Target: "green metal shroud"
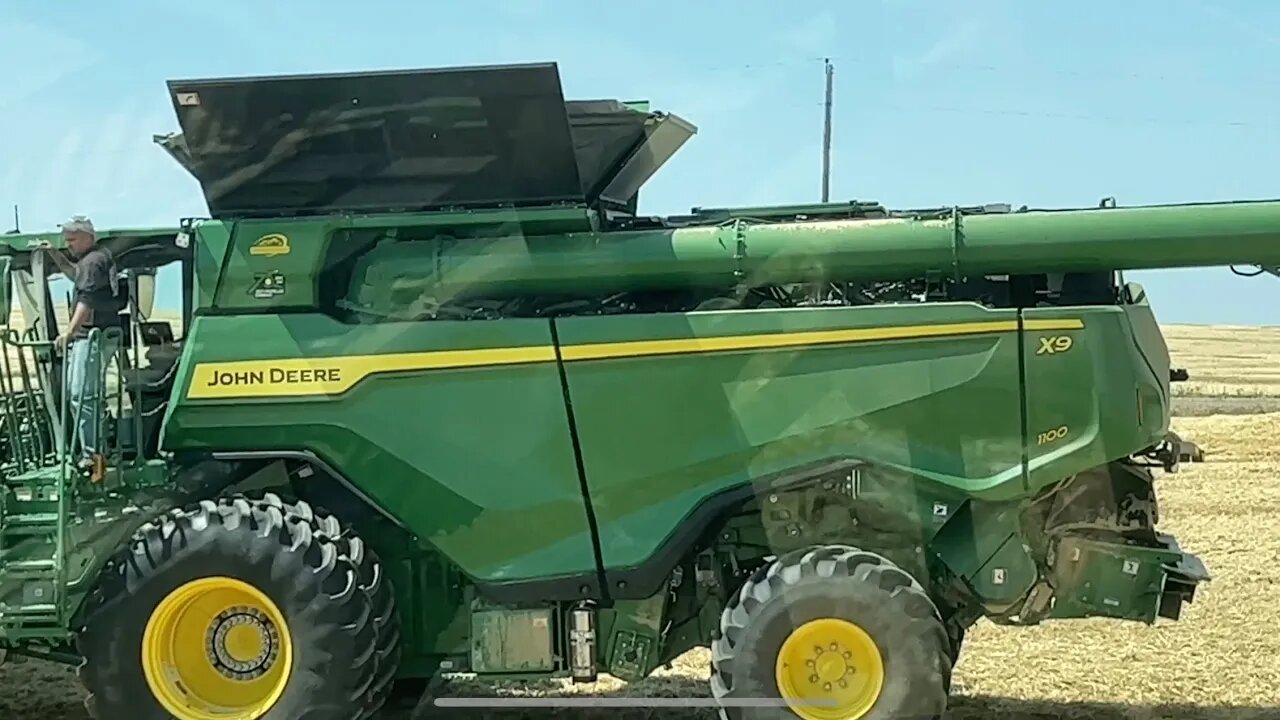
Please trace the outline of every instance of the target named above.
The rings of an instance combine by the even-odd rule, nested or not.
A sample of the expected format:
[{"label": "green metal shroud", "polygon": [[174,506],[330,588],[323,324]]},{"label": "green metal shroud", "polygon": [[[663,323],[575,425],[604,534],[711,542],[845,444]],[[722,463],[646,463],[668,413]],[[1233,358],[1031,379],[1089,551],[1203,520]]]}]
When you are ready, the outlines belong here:
[{"label": "green metal shroud", "polygon": [[[855,458],[905,470],[944,489],[991,501],[1015,500],[1072,474],[1155,444],[1168,431],[1168,356],[1145,299],[1126,306],[998,309],[963,303],[452,322],[341,322],[316,279],[354,231],[401,232],[449,225],[438,215],[342,219],[238,222],[233,229],[215,220],[198,226],[198,246],[228,254],[196,272],[207,314],[196,319],[167,417],[164,447],[224,451],[306,451],[319,456],[417,536],[439,549],[477,581],[493,583],[560,577],[589,579],[595,567],[591,532],[575,466],[578,445],[605,571],[637,570],[653,558],[704,499],[794,467],[836,458]],[[574,290],[732,282],[739,267],[753,283],[803,278],[810,266],[829,278],[983,271],[992,272],[1266,262],[1280,260],[1280,202],[989,215],[947,220],[876,220],[748,224],[663,231],[582,233],[455,242],[444,249],[430,240],[373,246],[355,262],[353,295],[408,286],[445,294],[456,286],[543,291],[572,281]],[[275,269],[291,280],[282,296],[255,300],[249,279]],[[254,255],[253,244],[272,232],[289,237],[288,255]],[[1071,349],[1044,355],[1042,343],[1068,337]],[[414,418],[412,424],[381,421],[398,412]]]}]

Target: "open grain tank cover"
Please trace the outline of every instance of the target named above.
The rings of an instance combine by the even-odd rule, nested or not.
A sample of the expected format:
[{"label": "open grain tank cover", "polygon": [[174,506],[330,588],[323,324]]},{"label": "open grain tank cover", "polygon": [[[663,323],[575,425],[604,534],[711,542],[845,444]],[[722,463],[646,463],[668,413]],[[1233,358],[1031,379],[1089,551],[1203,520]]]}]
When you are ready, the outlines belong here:
[{"label": "open grain tank cover", "polygon": [[637,108],[634,104],[611,100],[591,100],[566,103],[584,195],[589,202],[601,201],[614,207],[628,207],[635,199],[640,187],[654,175],[696,131],[696,127],[674,114],[654,112]]},{"label": "open grain tank cover", "polygon": [[[411,210],[509,205],[519,206],[586,202],[587,192],[605,181],[580,175],[573,134],[555,63],[318,75],[169,81],[168,87],[182,133],[161,143],[198,179],[213,217]],[[592,172],[615,172],[608,160],[596,159]],[[620,123],[640,135],[641,127]]]}]

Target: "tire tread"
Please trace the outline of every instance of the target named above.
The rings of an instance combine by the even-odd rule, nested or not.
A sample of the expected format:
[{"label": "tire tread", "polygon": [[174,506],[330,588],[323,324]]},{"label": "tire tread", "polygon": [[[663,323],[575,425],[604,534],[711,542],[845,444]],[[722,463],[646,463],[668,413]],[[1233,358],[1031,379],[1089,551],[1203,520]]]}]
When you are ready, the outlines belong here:
[{"label": "tire tread", "polygon": [[[837,580],[844,578],[880,589],[910,619],[910,623],[936,646],[943,693],[950,693],[952,669],[951,648],[941,614],[925,588],[911,575],[880,554],[848,545],[827,545],[789,552],[755,570],[731,596],[721,614],[718,631],[712,634],[710,687],[714,698],[734,698],[734,667],[742,637],[753,622],[757,611],[790,587],[816,579]],[[719,715],[725,719],[734,715],[722,707]]]},{"label": "tire tread", "polygon": [[[346,648],[357,660],[350,672],[325,680],[326,686],[336,684],[348,705],[343,708],[310,706],[299,711],[301,717],[365,719],[375,714],[385,696],[385,677],[398,660],[399,629],[388,582],[381,581],[370,587],[361,583],[370,573],[380,578],[382,570],[375,556],[361,542],[342,532],[337,517],[319,518],[307,502],[286,503],[271,492],[255,498],[237,494],[173,509],[141,526],[104,569],[88,599],[76,641],[82,660],[76,674],[86,691],[85,708],[91,718],[107,720],[137,700],[126,697],[121,678],[137,660],[119,644],[128,640],[113,633],[113,618],[156,574],[183,561],[186,553],[205,534],[213,532],[243,533],[259,540],[272,540],[277,554],[297,556],[315,579],[316,590],[323,598],[325,623],[334,629],[321,640],[325,646]],[[359,562],[347,554],[355,547]],[[256,542],[252,552],[262,552]],[[267,562],[279,562],[278,555]]]}]

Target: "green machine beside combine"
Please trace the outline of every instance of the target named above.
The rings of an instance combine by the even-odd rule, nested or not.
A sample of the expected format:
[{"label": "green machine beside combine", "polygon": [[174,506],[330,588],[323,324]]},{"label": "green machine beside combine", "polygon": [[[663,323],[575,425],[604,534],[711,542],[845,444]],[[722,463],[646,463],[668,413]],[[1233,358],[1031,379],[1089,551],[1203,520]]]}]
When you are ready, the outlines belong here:
[{"label": "green machine beside combine", "polygon": [[[1170,384],[1178,379],[1146,294],[1120,273],[1137,268],[1280,264],[1280,201],[1046,210],[994,206],[896,210],[865,202],[717,209],[654,218],[638,213],[638,190],[695,132],[691,123],[636,102],[564,100],[555,65],[170,82],[180,132],[156,138],[202,186],[210,216],[159,229],[104,232],[129,297],[122,352],[99,369],[111,391],[94,414],[112,443],[87,472],[68,460],[63,358],[51,348],[59,321],[39,245],[58,236],[2,236],[6,299],[19,301],[25,326],[7,329],[0,551],[0,648],[78,665],[96,718],[371,718],[400,687],[457,673],[496,678],[640,679],[693,647],[711,647],[711,693],[728,717],[818,720],[939,716],[967,627],[982,618],[1012,626],[1091,616],[1145,622],[1177,618],[1208,572],[1159,529],[1153,467],[1172,472],[1199,449],[1170,433]],[[184,302],[179,329],[151,312],[155,270],[169,263],[182,268]]]}]

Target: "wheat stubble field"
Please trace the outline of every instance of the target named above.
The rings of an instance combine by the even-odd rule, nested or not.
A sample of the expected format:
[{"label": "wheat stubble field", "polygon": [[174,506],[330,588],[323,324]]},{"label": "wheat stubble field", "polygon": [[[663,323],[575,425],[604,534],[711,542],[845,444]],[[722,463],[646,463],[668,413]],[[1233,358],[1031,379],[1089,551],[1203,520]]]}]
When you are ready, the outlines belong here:
[{"label": "wheat stubble field", "polygon": [[[1280,329],[1166,326],[1174,366],[1187,368],[1193,381],[1179,385],[1174,429],[1206,449],[1205,462],[1159,478],[1162,527],[1203,559],[1214,576],[1180,620],[1149,626],[1100,620],[1052,623],[1032,628],[999,628],[983,622],[972,630],[956,672],[950,720],[1050,720],[1280,720],[1280,443]],[[32,661],[0,667],[0,719],[85,720],[73,671]],[[647,681],[628,686],[606,680],[589,687],[549,682],[483,687],[458,682],[445,688],[446,694],[706,696],[707,653],[695,650]],[[715,718],[714,711],[702,708],[646,709],[564,710],[574,716],[637,720],[644,718]],[[492,716],[553,718],[554,710],[513,710]],[[436,713],[453,717],[486,717],[491,711],[453,710]]]}]

